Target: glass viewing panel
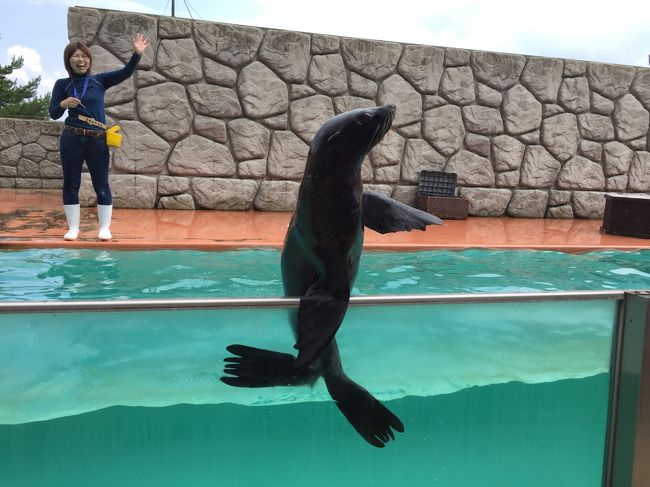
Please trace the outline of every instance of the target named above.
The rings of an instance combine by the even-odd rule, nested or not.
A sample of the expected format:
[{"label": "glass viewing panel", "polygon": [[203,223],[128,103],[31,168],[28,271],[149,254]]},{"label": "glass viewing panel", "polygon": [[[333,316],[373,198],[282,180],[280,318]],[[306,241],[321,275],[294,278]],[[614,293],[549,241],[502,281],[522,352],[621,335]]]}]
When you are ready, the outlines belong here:
[{"label": "glass viewing panel", "polygon": [[3,485],[38,486],[193,485],[269,486],[398,485],[572,487],[601,486],[608,412],[612,339],[617,309],[617,301],[565,301],[553,302],[466,304],[431,304],[351,307],[337,336],[344,370],[400,418],[406,429],[381,450],[366,444],[331,401],[321,379],[313,386],[246,389],[230,387],[219,381],[227,346],[236,343],[290,353],[294,342],[287,320],[288,308],[0,314],[0,469]]}]

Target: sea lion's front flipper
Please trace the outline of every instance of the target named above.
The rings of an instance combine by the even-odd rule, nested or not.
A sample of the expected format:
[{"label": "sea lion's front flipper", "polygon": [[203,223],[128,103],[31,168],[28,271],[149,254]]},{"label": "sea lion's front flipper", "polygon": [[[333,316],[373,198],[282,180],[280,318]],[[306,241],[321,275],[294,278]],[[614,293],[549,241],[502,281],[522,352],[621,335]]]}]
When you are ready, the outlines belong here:
[{"label": "sea lion's front flipper", "polygon": [[345,315],[349,301],[350,291],[349,271],[347,266],[347,262],[340,259],[333,259],[326,267],[325,275],[310,287],[301,299],[297,317],[298,324],[297,328],[298,340],[294,346],[299,352],[294,365],[299,368],[307,366],[315,360],[330,342],[336,333]]},{"label": "sea lion's front flipper", "polygon": [[376,447],[381,448],[389,441],[394,439],[393,429],[399,432],[404,432],[404,427],[401,420],[362,387],[346,377],[326,378],[326,384],[329,392],[340,410],[355,429],[367,442]]},{"label": "sea lion's front flipper", "polygon": [[368,191],[364,191],[362,204],[363,218],[363,225],[382,234],[403,231],[409,231],[414,229],[425,230],[427,225],[436,224],[442,224],[442,220],[435,216],[420,210],[411,207],[379,193]]},{"label": "sea lion's front flipper", "polygon": [[230,386],[255,388],[260,387],[285,386],[293,386],[313,383],[318,376],[317,372],[311,368],[307,367],[300,369],[294,367],[295,356],[289,354],[277,352],[237,344],[228,346],[227,350],[235,356],[225,358],[224,374],[228,374],[219,379]]}]

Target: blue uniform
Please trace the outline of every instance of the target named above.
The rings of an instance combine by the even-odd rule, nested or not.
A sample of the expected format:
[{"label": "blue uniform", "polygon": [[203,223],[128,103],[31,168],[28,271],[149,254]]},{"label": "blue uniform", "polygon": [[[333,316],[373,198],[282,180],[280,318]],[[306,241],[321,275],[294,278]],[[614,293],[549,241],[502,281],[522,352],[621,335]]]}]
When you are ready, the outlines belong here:
[{"label": "blue uniform", "polygon": [[[79,114],[93,118],[102,123],[106,124],[104,101],[105,91],[125,80],[133,74],[141,56],[134,53],[129,62],[121,69],[113,71],[89,75],[75,75],[71,78],[60,79],[56,81],[52,91],[49,113],[52,119],[59,119],[66,110],[59,105],[65,98],[72,97],[80,99],[83,105],[68,109],[68,116],[65,120],[65,127],[60,140],[60,152],[64,179],[63,196],[64,205],[79,204],[78,192],[80,187],[83,162],[86,161],[97,197],[97,203],[101,205],[112,205],[112,197],[108,181],[109,153],[103,130],[78,119]],[[74,128],[94,131],[90,135],[82,135],[74,132]]]}]

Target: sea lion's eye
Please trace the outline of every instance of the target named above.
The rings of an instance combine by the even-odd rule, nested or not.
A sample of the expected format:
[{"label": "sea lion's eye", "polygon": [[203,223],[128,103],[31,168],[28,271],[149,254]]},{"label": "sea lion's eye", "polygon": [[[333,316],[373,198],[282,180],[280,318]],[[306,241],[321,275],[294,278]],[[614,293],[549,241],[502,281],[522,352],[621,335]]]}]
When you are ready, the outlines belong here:
[{"label": "sea lion's eye", "polygon": [[373,118],[372,114],[371,114],[368,112],[363,112],[359,117],[359,121],[364,124],[370,122]]}]

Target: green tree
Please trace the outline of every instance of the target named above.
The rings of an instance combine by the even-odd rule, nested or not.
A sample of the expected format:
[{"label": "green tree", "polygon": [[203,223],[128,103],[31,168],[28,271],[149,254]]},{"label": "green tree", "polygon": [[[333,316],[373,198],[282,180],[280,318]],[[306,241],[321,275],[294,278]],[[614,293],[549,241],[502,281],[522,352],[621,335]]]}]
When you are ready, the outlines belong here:
[{"label": "green tree", "polygon": [[49,119],[48,113],[51,95],[49,92],[43,96],[37,96],[37,90],[41,80],[40,76],[21,86],[17,82],[7,78],[14,70],[22,68],[24,61],[22,57],[12,57],[11,62],[7,65],[0,65],[0,117],[15,118]]}]

